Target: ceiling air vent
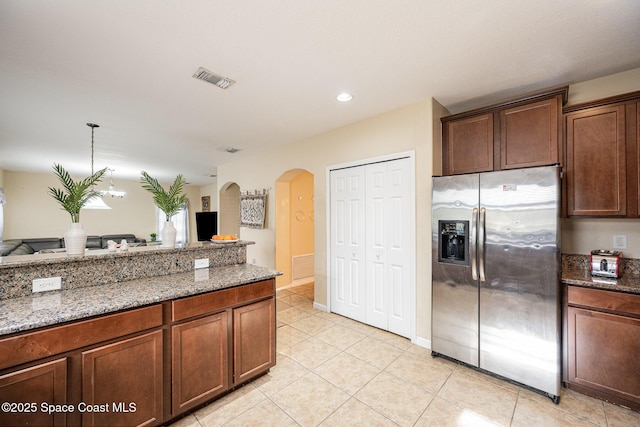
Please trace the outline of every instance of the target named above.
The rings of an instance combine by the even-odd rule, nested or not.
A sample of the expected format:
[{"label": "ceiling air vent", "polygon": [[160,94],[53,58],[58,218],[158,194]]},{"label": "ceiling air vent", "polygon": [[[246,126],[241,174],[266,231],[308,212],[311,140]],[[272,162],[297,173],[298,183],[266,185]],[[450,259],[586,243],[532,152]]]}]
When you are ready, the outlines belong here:
[{"label": "ceiling air vent", "polygon": [[222,151],[233,154],[234,153],[241,151],[240,149],[231,147],[224,147],[220,149]]},{"label": "ceiling air vent", "polygon": [[213,84],[219,87],[219,88],[226,89],[236,81],[223,77],[201,67],[193,74],[194,78],[208,82]]}]

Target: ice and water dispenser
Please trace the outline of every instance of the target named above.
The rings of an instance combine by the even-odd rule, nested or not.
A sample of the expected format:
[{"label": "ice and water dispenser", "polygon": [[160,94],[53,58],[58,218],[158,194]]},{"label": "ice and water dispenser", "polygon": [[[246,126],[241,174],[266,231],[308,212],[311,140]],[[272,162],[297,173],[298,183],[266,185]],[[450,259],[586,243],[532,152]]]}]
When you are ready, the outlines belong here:
[{"label": "ice and water dispenser", "polygon": [[439,249],[438,258],[439,262],[468,265],[469,264],[468,255],[469,233],[469,221],[443,221],[438,221],[439,237]]}]

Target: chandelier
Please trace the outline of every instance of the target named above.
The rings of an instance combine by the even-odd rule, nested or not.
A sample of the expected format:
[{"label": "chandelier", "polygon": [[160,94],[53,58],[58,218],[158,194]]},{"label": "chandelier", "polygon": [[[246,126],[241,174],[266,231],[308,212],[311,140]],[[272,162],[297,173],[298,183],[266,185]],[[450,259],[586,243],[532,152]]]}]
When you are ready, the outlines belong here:
[{"label": "chandelier", "polygon": [[109,196],[113,197],[122,198],[125,196],[126,192],[116,190],[115,186],[113,182],[113,173],[114,169],[109,169],[110,173],[110,178],[109,183],[108,190],[104,190],[100,191],[100,192],[104,198],[104,196]]}]

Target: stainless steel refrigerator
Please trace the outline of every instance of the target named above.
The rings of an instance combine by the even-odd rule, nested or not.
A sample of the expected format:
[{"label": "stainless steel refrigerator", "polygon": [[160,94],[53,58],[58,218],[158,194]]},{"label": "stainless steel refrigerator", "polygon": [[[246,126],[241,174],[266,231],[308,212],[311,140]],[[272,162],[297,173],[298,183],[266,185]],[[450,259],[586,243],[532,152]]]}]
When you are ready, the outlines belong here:
[{"label": "stainless steel refrigerator", "polygon": [[547,395],[557,403],[559,399],[561,366],[559,209],[560,205],[560,186],[559,167],[553,166],[433,178],[432,231],[432,351],[435,356],[442,355],[525,385]]}]

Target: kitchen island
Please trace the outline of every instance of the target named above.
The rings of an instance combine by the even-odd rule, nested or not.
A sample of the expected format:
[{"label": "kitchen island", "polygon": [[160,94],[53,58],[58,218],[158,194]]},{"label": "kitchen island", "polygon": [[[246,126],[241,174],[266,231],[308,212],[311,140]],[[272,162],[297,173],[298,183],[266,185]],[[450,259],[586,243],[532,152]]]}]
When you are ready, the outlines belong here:
[{"label": "kitchen island", "polygon": [[563,351],[564,371],[563,380],[568,387],[576,391],[640,411],[640,287],[639,260],[625,259],[623,264],[624,268],[620,279],[591,276],[588,267],[588,256],[563,256],[562,282],[563,286]]},{"label": "kitchen island", "polygon": [[[280,272],[245,263],[247,241],[236,244],[200,246],[165,250],[151,249],[123,254],[99,254],[83,257],[50,258],[28,262],[0,264],[0,274],[6,295],[24,291],[23,276],[32,277],[33,270],[62,273],[62,290],[0,299],[0,401],[9,403],[6,411],[0,412],[0,425],[161,425],[199,407],[268,371],[275,363],[275,278]],[[88,271],[100,263],[111,265],[112,271],[121,270],[120,277],[129,277],[151,272],[157,275],[97,284],[86,277],[100,276],[100,271]],[[210,259],[210,267],[193,271],[194,259]],[[170,271],[183,268],[192,270],[158,276],[164,263]],[[144,265],[155,264],[151,270]]]}]

